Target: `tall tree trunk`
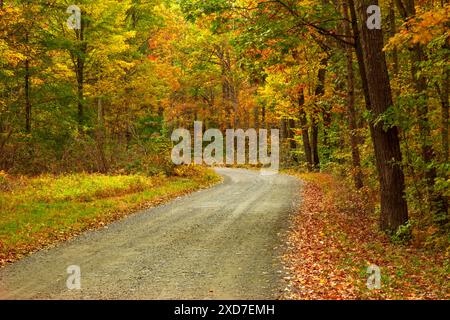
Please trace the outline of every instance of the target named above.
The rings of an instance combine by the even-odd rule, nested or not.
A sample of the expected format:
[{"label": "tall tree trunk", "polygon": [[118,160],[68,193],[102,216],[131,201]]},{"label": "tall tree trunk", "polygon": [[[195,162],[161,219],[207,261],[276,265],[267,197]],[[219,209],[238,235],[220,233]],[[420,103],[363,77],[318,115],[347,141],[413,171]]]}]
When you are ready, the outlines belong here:
[{"label": "tall tree trunk", "polygon": [[25,75],[24,79],[25,99],[25,115],[26,119],[25,128],[26,132],[29,133],[31,132],[31,111],[30,90],[30,66],[29,68],[30,61],[28,57],[27,57],[25,61]]},{"label": "tall tree trunk", "polygon": [[261,120],[262,128],[263,128],[267,129],[266,114],[266,110],[265,106],[262,106],[262,115],[261,113],[262,118]]},{"label": "tall tree trunk", "polygon": [[[383,121],[377,121],[373,125],[373,138],[377,165],[380,181],[381,210],[380,223],[381,230],[394,231],[400,226],[408,221],[408,217],[407,204],[404,198],[405,194],[405,188],[404,175],[401,166],[402,158],[398,134],[398,129],[395,125],[385,129]],[[369,95],[371,104],[372,120],[377,119],[392,105],[392,96],[385,54],[383,51],[383,34],[382,30],[375,29],[371,30],[364,25],[368,18],[367,11],[368,6],[373,5],[378,5],[378,0],[360,0],[360,13],[362,24],[361,40],[364,51],[364,60],[366,68]]]},{"label": "tall tree trunk", "polygon": [[[368,111],[372,111],[369,93],[368,81],[365,63],[364,60],[364,55],[363,51],[361,38],[361,34],[359,30],[357,17],[355,4],[353,0],[345,0],[348,1],[348,6],[350,10],[351,18],[351,24],[354,40],[355,51],[357,59],[363,92],[366,108]],[[373,131],[373,126],[370,124],[371,131]]]},{"label": "tall tree trunk", "polygon": [[101,98],[99,96],[97,103],[97,143],[99,171],[105,174],[108,170],[108,164],[106,158],[104,147],[105,137],[104,114],[104,112]]},{"label": "tall tree trunk", "polygon": [[442,147],[443,161],[448,163],[449,159],[449,100],[450,78],[450,70],[446,65],[444,73],[444,78],[442,82],[442,86],[440,95],[441,101],[441,111],[442,133]]},{"label": "tall tree trunk", "polygon": [[[311,122],[311,142],[313,162],[315,170],[320,168],[320,162],[318,150],[318,120],[317,115],[312,117]],[[326,67],[328,63],[328,57],[324,57],[321,61],[321,66],[318,72],[318,80],[317,85],[315,89],[315,96],[320,97],[324,95],[325,91],[325,87]]]},{"label": "tall tree trunk", "polygon": [[[324,149],[323,156],[328,160],[331,153],[330,150],[331,149],[329,136],[328,131],[330,129],[332,121],[332,115],[330,106],[326,103],[322,109],[323,129],[323,143]],[[321,66],[325,66],[319,70],[318,78],[319,82],[318,87],[317,85],[315,94],[322,97],[325,93],[325,87],[326,67],[328,63],[328,57],[321,60]],[[319,163],[315,164],[319,166]]]},{"label": "tall tree trunk", "polygon": [[290,150],[295,150],[296,148],[295,135],[295,131],[296,124],[294,119],[289,119],[288,122],[288,134],[289,144]]},{"label": "tall tree trunk", "polygon": [[[437,177],[437,172],[436,168],[433,164],[435,157],[435,152],[431,140],[431,131],[428,116],[428,99],[426,78],[420,73],[419,64],[425,60],[425,56],[421,45],[416,45],[412,53],[412,74],[414,86],[419,98],[417,100],[417,116],[419,125],[419,132],[421,144],[422,158],[425,165],[425,178],[427,183],[428,193],[430,195],[429,202],[430,210],[434,215],[439,216],[442,214],[446,215],[447,208],[446,201],[442,195],[434,188]],[[417,76],[418,72],[421,75]]]},{"label": "tall tree trunk", "polygon": [[78,122],[80,126],[83,124],[84,120],[84,110],[83,105],[84,101],[84,64],[81,58],[77,58],[77,95],[78,117]]},{"label": "tall tree trunk", "polygon": [[78,119],[78,124],[80,129],[84,122],[84,78],[85,56],[87,48],[84,42],[84,29],[85,27],[82,19],[79,30],[75,30],[77,41],[78,49],[82,52],[76,54],[75,63],[75,69],[77,84],[77,97]]},{"label": "tall tree trunk", "polygon": [[232,93],[233,93],[232,97],[232,101],[234,114],[234,127],[237,128],[240,126],[239,111],[239,90],[235,84],[234,83],[232,89],[233,87]]},{"label": "tall tree trunk", "polygon": [[[345,0],[347,2],[350,13],[351,30],[353,35],[354,45],[358,66],[361,83],[363,91],[363,95],[365,103],[365,107],[367,111],[371,112],[371,104],[369,94],[367,74],[366,69],[361,39],[361,33],[358,26],[358,22],[354,0]],[[368,121],[369,130],[371,134],[372,144],[375,145],[374,138],[374,128],[372,122]],[[364,121],[361,121],[358,128],[364,128]],[[362,136],[359,144],[363,143]]]},{"label": "tall tree trunk", "polygon": [[298,103],[298,109],[299,121],[301,126],[302,132],[302,139],[304,151],[308,169],[310,172],[312,169],[314,164],[313,163],[312,152],[310,143],[308,123],[307,122],[306,114],[303,107],[305,101],[303,88],[299,94]]},{"label": "tall tree trunk", "polygon": [[322,113],[323,119],[323,146],[324,146],[322,154],[325,159],[329,160],[330,158],[332,146],[330,140],[329,133],[328,131],[330,130],[332,123],[332,116],[331,107],[327,104],[323,109]]},{"label": "tall tree trunk", "polygon": [[[392,37],[396,34],[395,13],[393,0],[390,0],[389,5],[389,17],[388,15],[389,21],[389,36]],[[392,52],[393,72],[396,76],[398,74],[399,70],[398,53],[397,46],[394,46]]]},{"label": "tall tree trunk", "polygon": [[[442,129],[441,133],[442,145],[442,158],[444,163],[449,163],[449,101],[450,79],[450,69],[446,65],[444,72],[444,78],[442,81],[442,86],[440,90],[441,110],[441,115]],[[441,207],[437,209],[444,214],[439,215],[439,220],[441,224],[445,224],[449,220],[448,207],[448,198],[442,197],[441,200]],[[444,175],[445,180],[446,179],[450,178],[448,173]]]},{"label": "tall tree trunk", "polygon": [[287,121],[285,117],[282,117],[280,120],[280,139],[282,143],[285,141],[288,136],[287,127]]},{"label": "tall tree trunk", "polygon": [[[428,115],[429,111],[428,106],[427,80],[424,73],[420,72],[420,66],[427,58],[422,45],[417,43],[411,50],[411,76],[417,96],[416,110],[417,114],[422,157],[425,164],[425,179],[427,184],[428,192],[430,196],[429,201],[430,211],[437,216],[446,216],[448,209],[447,200],[443,194],[434,189],[437,177],[437,172],[436,168],[433,164],[436,156],[431,140],[431,130]],[[404,21],[413,18],[416,14],[414,0],[396,0],[397,6]]]},{"label": "tall tree trunk", "polygon": [[320,169],[320,161],[318,151],[318,126],[317,119],[312,119],[311,122],[311,141],[312,157],[314,171]]},{"label": "tall tree trunk", "polygon": [[[353,63],[353,49],[348,45],[345,50],[347,63],[347,110],[350,133],[350,141],[352,156],[353,177],[355,188],[359,189],[363,187],[363,176],[361,168],[359,146],[359,137],[357,133],[358,126],[357,125],[357,114],[355,108],[354,74]],[[344,32],[348,40],[351,38],[348,9],[347,3],[344,1],[342,7],[344,19]]]}]

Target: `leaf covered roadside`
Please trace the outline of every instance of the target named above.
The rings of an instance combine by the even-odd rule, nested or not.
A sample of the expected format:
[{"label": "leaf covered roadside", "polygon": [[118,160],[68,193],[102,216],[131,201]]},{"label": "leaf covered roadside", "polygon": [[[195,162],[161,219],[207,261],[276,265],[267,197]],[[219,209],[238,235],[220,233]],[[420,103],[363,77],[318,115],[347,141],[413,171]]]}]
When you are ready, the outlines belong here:
[{"label": "leaf covered roadside", "polygon": [[[313,174],[297,174],[304,182],[301,208],[298,214],[292,215],[291,228],[288,237],[286,253],[283,257],[285,268],[288,274],[285,278],[287,284],[281,298],[287,299],[450,299],[450,266],[448,252],[426,250],[412,245],[394,245],[386,235],[378,231],[375,215],[370,207],[371,200],[367,194],[354,192],[329,174]],[[370,290],[366,287],[367,269],[373,263],[381,268],[381,290]]]}]

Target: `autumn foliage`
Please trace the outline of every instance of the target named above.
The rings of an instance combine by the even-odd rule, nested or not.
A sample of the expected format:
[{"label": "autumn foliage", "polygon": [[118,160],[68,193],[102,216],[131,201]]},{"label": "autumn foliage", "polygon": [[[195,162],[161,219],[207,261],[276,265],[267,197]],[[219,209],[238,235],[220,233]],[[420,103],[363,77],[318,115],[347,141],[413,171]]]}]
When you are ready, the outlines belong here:
[{"label": "autumn foliage", "polygon": [[[172,131],[177,128],[193,129],[193,121],[202,121],[206,129],[277,128],[280,132],[282,167],[305,173],[318,173],[319,185],[309,182],[304,190],[306,199],[304,211],[295,221],[298,228],[292,241],[292,246],[305,246],[300,256],[291,256],[303,270],[311,270],[309,277],[297,279],[294,286],[302,286],[306,291],[295,291],[294,297],[308,297],[314,283],[323,287],[322,297],[399,297],[402,293],[395,288],[375,294],[351,288],[351,283],[366,264],[363,248],[374,245],[403,259],[410,249],[420,262],[429,258],[409,246],[430,250],[430,261],[448,259],[450,225],[449,212],[450,181],[449,144],[449,5],[446,1],[382,0],[348,0],[336,1],[302,0],[271,1],[255,0],[121,0],[78,1],[82,16],[80,31],[67,28],[67,1],[44,1],[6,0],[0,2],[0,171],[0,192],[9,192],[9,177],[52,175],[82,174],[155,177],[168,176],[186,177],[193,168],[175,168],[170,158]],[[337,196],[332,199],[322,192],[334,183],[329,174],[354,189],[336,189],[344,194],[370,195],[369,202]],[[379,5],[382,29],[371,30],[366,27],[368,5]],[[423,298],[445,297],[433,280],[412,271],[427,290]],[[359,254],[353,270],[328,270],[325,261],[332,258],[329,268],[339,265],[337,260]],[[418,291],[411,289],[410,298],[420,297]],[[334,279],[345,277],[339,288]],[[373,230],[374,221],[383,236]],[[377,260],[382,261],[381,253],[374,253]],[[350,249],[349,242],[361,244]]]}]

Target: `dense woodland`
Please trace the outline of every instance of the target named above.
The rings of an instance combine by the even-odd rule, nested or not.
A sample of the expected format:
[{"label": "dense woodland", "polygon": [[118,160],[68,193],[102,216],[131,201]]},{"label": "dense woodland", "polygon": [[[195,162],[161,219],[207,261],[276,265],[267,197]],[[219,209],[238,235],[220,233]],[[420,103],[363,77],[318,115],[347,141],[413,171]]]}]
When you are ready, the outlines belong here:
[{"label": "dense woodland", "polygon": [[[80,0],[76,3],[81,9],[81,30],[70,30],[66,23],[70,13],[65,12],[72,2],[65,0],[0,0],[0,169],[10,174],[27,174],[80,172],[165,174],[170,175],[174,168],[170,160],[170,133],[177,127],[192,128],[194,120],[203,121],[205,128],[280,128],[283,166],[300,170],[332,172],[347,180],[357,192],[377,191],[378,204],[375,209],[381,229],[406,240],[415,232],[422,234],[430,245],[448,247],[449,150],[449,3],[444,0],[281,0],[121,0]],[[366,10],[369,5],[380,5],[382,29],[369,29],[366,24],[370,15]]]}]

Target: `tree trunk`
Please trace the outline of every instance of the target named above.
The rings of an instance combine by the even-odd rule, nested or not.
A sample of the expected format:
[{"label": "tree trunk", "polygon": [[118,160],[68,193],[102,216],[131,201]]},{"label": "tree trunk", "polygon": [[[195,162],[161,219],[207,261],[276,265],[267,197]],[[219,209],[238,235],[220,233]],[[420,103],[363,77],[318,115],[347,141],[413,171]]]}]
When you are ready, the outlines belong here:
[{"label": "tree trunk", "polygon": [[86,45],[84,42],[84,24],[82,20],[80,30],[75,30],[76,35],[79,47],[79,49],[83,54],[77,53],[75,61],[75,68],[77,83],[77,96],[78,118],[78,124],[80,129],[84,122],[84,69],[85,61]]},{"label": "tree trunk", "polygon": [[[449,162],[449,101],[450,79],[450,69],[448,65],[446,65],[443,72],[444,78],[442,82],[442,88],[440,96],[441,98],[441,106],[442,136],[442,150],[444,162]],[[445,46],[447,52],[445,56],[448,62],[449,55],[448,53],[450,48],[449,41],[448,37]],[[448,0],[444,1],[441,1],[441,6],[448,2]]]},{"label": "tree trunk", "polygon": [[28,51],[29,39],[29,35],[28,31],[25,31],[25,37],[24,42],[27,50],[26,54],[27,56],[24,63],[24,81],[25,115],[25,131],[28,133],[32,132],[31,131],[31,112],[30,89],[30,56]]},{"label": "tree trunk", "polygon": [[331,151],[332,147],[329,136],[328,131],[331,127],[332,121],[332,114],[331,109],[329,105],[326,105],[323,110],[322,112],[323,120],[323,147],[324,145],[323,152],[323,157],[328,160],[330,159]]},{"label": "tree trunk", "polygon": [[[446,70],[444,70],[444,78],[442,82],[442,87],[440,91],[441,109],[442,135],[442,158],[444,163],[448,163],[449,159],[449,101],[450,79],[450,69],[448,69],[448,66],[445,66]],[[437,212],[443,212],[438,216],[440,224],[445,224],[448,220],[448,199],[443,196],[441,198],[440,208],[439,206],[439,202],[437,202]],[[445,180],[446,179],[450,178],[448,173],[444,175]]]},{"label": "tree trunk", "polygon": [[105,137],[104,114],[101,98],[99,96],[98,100],[97,109],[97,143],[98,155],[99,171],[102,173],[106,173],[108,170],[108,165],[105,154],[104,147]]},{"label": "tree trunk", "polygon": [[[323,156],[328,160],[331,153],[331,149],[328,132],[331,126],[332,118],[331,107],[327,104],[322,108],[323,126]],[[323,96],[325,93],[325,86],[326,66],[328,63],[328,58],[321,59],[321,63],[324,67],[320,69],[318,77],[319,83],[317,87],[315,92],[316,96]],[[316,165],[318,166],[321,164],[317,163]]]},{"label": "tree trunk", "polygon": [[447,70],[444,71],[444,79],[442,82],[441,95],[440,93],[441,101],[441,111],[442,133],[442,147],[443,161],[448,163],[449,159],[449,99],[450,77],[450,71],[446,65]]},{"label": "tree trunk", "polygon": [[316,119],[312,119],[311,130],[311,144],[312,154],[313,166],[314,170],[316,170],[320,169],[320,161],[318,151],[318,128],[317,121]]},{"label": "tree trunk", "polygon": [[[404,196],[405,187],[404,176],[401,166],[402,159],[397,127],[384,128],[384,121],[377,121],[373,125],[373,137],[377,166],[379,174],[380,185],[381,207],[380,226],[382,230],[391,231],[395,231],[400,226],[408,221],[407,205]],[[382,30],[375,29],[371,30],[364,25],[368,18],[367,11],[368,6],[373,5],[378,5],[378,0],[360,0],[360,10],[362,25],[361,41],[364,52],[364,60],[366,68],[369,95],[373,120],[378,119],[392,104],[392,96],[385,55],[383,51],[383,34]]]},{"label": "tree trunk", "polygon": [[25,128],[26,132],[29,133],[31,132],[31,111],[30,90],[30,72],[29,65],[30,61],[28,57],[27,57],[25,61],[25,75],[24,79],[25,99],[25,115],[26,119]]},{"label": "tree trunk", "polygon": [[[436,156],[431,140],[431,131],[428,116],[429,111],[428,107],[427,80],[421,71],[420,66],[427,58],[422,45],[417,43],[411,50],[411,72],[412,80],[417,96],[416,108],[421,146],[422,158],[425,164],[425,178],[428,190],[430,211],[437,216],[446,216],[448,208],[447,209],[447,198],[434,188],[437,177],[437,172],[436,168],[433,164]],[[396,0],[397,6],[404,21],[411,19],[416,15],[414,0]]]},{"label": "tree trunk", "polygon": [[306,114],[303,108],[304,102],[304,93],[302,88],[298,100],[298,107],[299,121],[301,126],[302,132],[302,139],[306,161],[307,163],[308,170],[311,171],[313,167],[313,161],[309,135],[309,130],[307,122]]},{"label": "tree trunk", "polygon": [[[353,177],[355,188],[359,189],[363,187],[363,176],[360,163],[359,142],[359,138],[357,134],[357,114],[355,108],[354,76],[353,63],[353,49],[348,45],[346,49],[347,71],[347,110],[350,134],[350,141],[352,156]],[[344,32],[347,38],[351,38],[348,9],[347,3],[344,0],[342,8],[345,22],[344,23]]]},{"label": "tree trunk", "polygon": [[77,58],[77,95],[78,117],[78,123],[81,127],[84,121],[84,110],[83,106],[84,92],[83,94],[84,88],[84,64],[81,58]]},{"label": "tree trunk", "polygon": [[[311,129],[311,142],[313,162],[315,170],[320,169],[320,161],[318,151],[318,121],[317,116],[313,116],[311,120],[312,120]],[[318,82],[315,91],[315,96],[320,97],[324,95],[325,91],[325,86],[326,68],[328,61],[328,57],[326,57],[321,60],[321,66],[318,72]]]},{"label": "tree trunk", "polygon": [[290,150],[295,150],[296,148],[295,135],[295,131],[294,131],[296,126],[295,121],[294,119],[289,119],[288,122],[288,134],[289,144]]},{"label": "tree trunk", "polygon": [[[390,0],[389,5],[389,17],[388,15],[389,21],[389,36],[392,37],[396,34],[395,13],[393,0]],[[399,73],[399,69],[398,54],[397,46],[394,46],[392,52],[393,72],[395,76]]]},{"label": "tree trunk", "polygon": [[282,143],[287,139],[288,135],[287,125],[287,121],[285,117],[282,117],[280,120],[280,139]]},{"label": "tree trunk", "polygon": [[261,114],[262,118],[261,120],[262,128],[263,128],[267,129],[266,114],[266,110],[265,106],[262,106],[262,116]]},{"label": "tree trunk", "polygon": [[[365,107],[367,111],[371,112],[371,104],[369,94],[368,82],[364,57],[361,39],[361,34],[358,25],[358,21],[355,6],[354,0],[346,0],[350,11],[351,25],[352,32],[353,34],[355,51],[357,59],[358,66],[363,93],[365,103]],[[371,135],[372,143],[375,146],[374,137],[374,130],[373,125],[371,121],[368,122]],[[363,128],[364,123],[362,120],[357,128]],[[360,144],[364,141],[361,139]]]},{"label": "tree trunk", "polygon": [[[361,39],[361,34],[359,30],[354,0],[347,0],[350,11],[351,17],[351,25],[354,39],[354,43],[355,49],[359,70],[366,108],[369,112],[371,110],[371,106],[366,69]],[[371,125],[371,131],[373,128]]]},{"label": "tree trunk", "polygon": [[237,87],[234,83],[232,89],[233,87],[232,94],[233,92],[232,99],[233,108],[234,118],[234,127],[237,128],[240,126],[239,111],[239,92]]}]

